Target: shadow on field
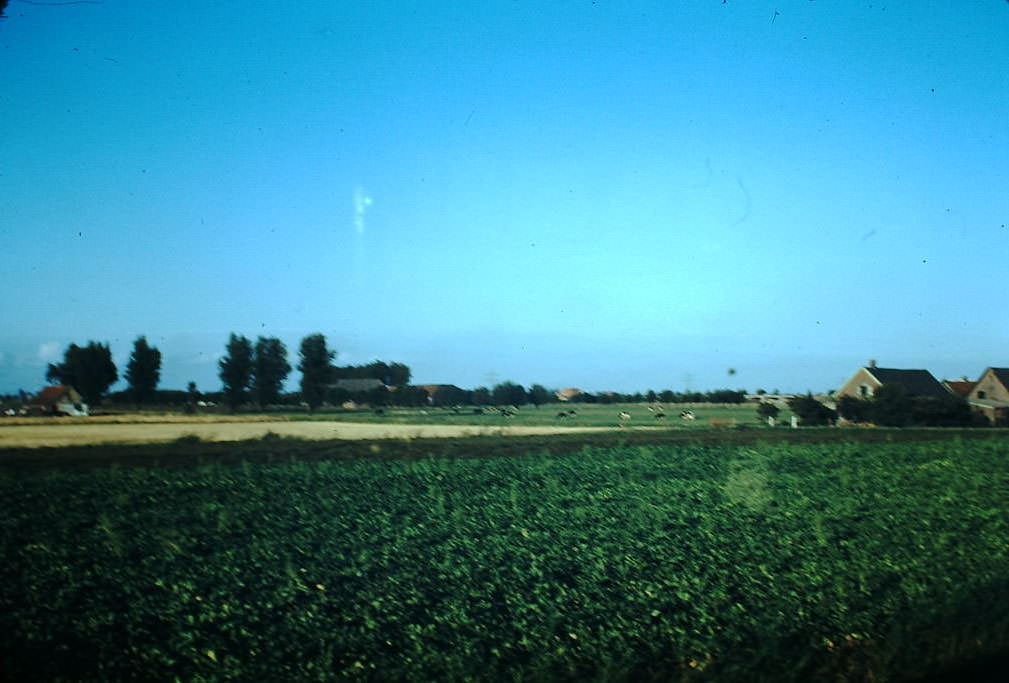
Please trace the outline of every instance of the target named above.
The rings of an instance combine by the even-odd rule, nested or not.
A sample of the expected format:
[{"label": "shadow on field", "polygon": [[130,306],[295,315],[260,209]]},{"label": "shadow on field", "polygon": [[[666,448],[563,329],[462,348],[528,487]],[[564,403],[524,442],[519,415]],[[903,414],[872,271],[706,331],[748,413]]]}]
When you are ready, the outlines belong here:
[{"label": "shadow on field", "polygon": [[489,435],[447,438],[356,440],[305,440],[269,433],[258,439],[230,442],[207,442],[194,435],[187,435],[168,443],[84,445],[80,446],[0,448],[0,469],[88,469],[111,466],[134,467],[185,467],[209,465],[273,464],[295,462],[437,458],[478,458],[511,457],[544,452],[550,455],[566,455],[587,448],[608,448],[626,445],[742,445],[758,443],[788,443],[801,444],[913,442],[984,439],[1007,435],[1007,430],[933,429],[885,429],[841,430],[834,428],[787,430],[738,427],[734,429],[693,430],[689,431],[611,432],[520,436]]}]

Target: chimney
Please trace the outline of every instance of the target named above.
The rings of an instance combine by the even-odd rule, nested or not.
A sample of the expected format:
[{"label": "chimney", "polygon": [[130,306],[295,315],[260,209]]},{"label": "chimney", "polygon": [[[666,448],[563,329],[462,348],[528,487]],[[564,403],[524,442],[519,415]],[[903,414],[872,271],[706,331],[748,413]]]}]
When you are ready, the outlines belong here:
[{"label": "chimney", "polygon": [[876,360],[871,358],[868,362],[868,367],[871,368],[875,368],[876,366]]}]

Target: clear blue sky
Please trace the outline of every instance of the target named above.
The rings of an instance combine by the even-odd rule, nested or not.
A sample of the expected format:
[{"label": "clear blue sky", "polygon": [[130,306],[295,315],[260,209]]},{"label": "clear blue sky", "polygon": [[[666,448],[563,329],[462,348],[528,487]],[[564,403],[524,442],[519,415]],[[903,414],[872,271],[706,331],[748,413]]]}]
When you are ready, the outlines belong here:
[{"label": "clear blue sky", "polygon": [[837,387],[871,357],[886,367],[924,367],[940,377],[978,376],[987,365],[1009,365],[1009,2],[792,0],[470,2],[163,2],[124,0],[46,6],[11,0],[0,38],[0,392],[41,388],[46,367],[72,342],[108,341],[123,374],[133,340],[141,333],[164,352],[162,388],[220,388],[216,365],[230,333],[281,337],[295,360],[300,337],[322,331],[344,365],[380,359],[407,363],[418,383],[441,382],[470,387],[504,381],[595,390],[748,388],[825,391]]}]

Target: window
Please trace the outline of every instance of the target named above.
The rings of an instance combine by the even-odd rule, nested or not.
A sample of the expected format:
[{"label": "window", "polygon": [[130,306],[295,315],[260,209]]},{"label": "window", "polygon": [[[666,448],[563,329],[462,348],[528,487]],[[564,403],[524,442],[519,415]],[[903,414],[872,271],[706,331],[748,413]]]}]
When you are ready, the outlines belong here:
[{"label": "window", "polygon": [[986,397],[986,392],[980,389],[977,393],[977,398],[980,399],[985,399]]}]

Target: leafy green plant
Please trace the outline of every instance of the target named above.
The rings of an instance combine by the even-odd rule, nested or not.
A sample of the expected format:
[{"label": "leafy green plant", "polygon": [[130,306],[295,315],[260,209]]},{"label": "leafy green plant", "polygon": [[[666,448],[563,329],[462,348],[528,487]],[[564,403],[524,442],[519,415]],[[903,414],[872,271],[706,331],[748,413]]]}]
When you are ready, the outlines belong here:
[{"label": "leafy green plant", "polygon": [[[20,679],[124,679],[176,677],[183,680],[500,679],[656,679],[776,680],[881,679],[923,675],[1009,647],[1007,553],[1009,476],[1000,439],[945,440],[923,443],[665,443],[628,436],[625,445],[582,445],[573,451],[521,440],[473,439],[468,448],[507,449],[508,457],[487,458],[417,441],[365,445],[353,459],[309,461],[312,445],[252,441],[212,466],[73,470],[10,469],[0,480],[6,505],[0,529],[1,664],[6,675]],[[250,458],[275,444],[284,447],[271,464]]]}]

